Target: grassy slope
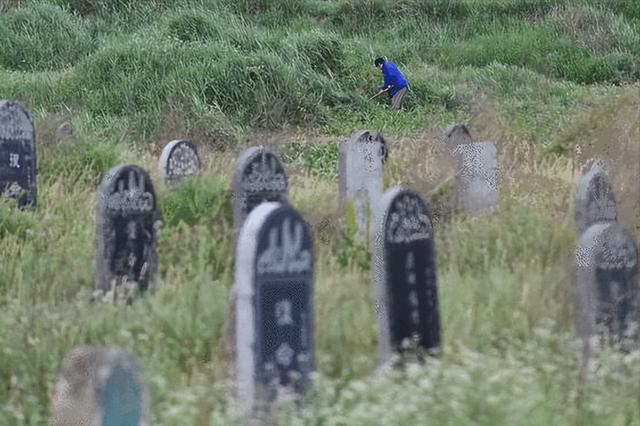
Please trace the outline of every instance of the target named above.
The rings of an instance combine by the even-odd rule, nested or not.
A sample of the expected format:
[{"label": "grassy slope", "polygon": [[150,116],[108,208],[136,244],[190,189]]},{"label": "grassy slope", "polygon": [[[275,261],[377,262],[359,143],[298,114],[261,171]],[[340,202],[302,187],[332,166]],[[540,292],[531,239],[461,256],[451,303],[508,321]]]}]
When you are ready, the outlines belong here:
[{"label": "grassy slope", "polygon": [[[268,143],[279,148],[291,176],[291,199],[315,228],[317,249],[316,318],[319,376],[313,401],[304,412],[284,414],[283,424],[640,424],[640,355],[602,352],[591,364],[582,365],[572,341],[572,199],[581,164],[595,153],[625,165],[613,172],[623,223],[640,237],[639,155],[640,6],[633,0],[598,1],[432,0],[286,1],[158,1],[54,0],[11,3],[17,7],[0,16],[0,98],[19,98],[33,110],[38,132],[40,208],[34,213],[16,213],[9,204],[0,207],[0,384],[0,424],[44,424],[48,415],[49,393],[64,354],[81,344],[118,344],[132,351],[141,363],[152,398],[153,424],[235,424],[239,421],[228,398],[228,366],[219,339],[232,278],[232,241],[227,190],[237,152],[249,144]],[[445,355],[425,368],[412,367],[404,373],[374,374],[376,345],[366,253],[340,231],[335,174],[335,141],[362,127],[379,128],[394,142],[385,184],[408,183],[431,200],[435,213]],[[106,169],[120,162],[135,162],[154,172],[160,147],[171,137],[194,137],[206,155],[204,177],[172,193],[159,186],[164,226],[159,235],[161,260],[157,293],[129,307],[92,305],[95,189]],[[499,213],[474,219],[449,214],[451,164],[434,137],[443,123],[469,121],[475,136],[499,141],[503,173]],[[406,111],[401,114],[365,100],[380,82],[370,60],[381,53],[401,64],[414,88]],[[76,129],[78,146],[57,145],[52,134],[57,123],[70,118]]]}]

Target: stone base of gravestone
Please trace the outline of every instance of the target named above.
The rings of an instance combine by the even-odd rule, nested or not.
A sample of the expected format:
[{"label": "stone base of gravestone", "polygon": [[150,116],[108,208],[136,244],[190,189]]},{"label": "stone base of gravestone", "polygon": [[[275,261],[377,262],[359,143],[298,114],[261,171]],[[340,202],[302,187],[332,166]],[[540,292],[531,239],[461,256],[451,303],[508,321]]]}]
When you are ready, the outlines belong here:
[{"label": "stone base of gravestone", "polygon": [[627,347],[636,345],[640,336],[640,304],[638,282],[638,255],[637,246],[630,233],[615,222],[602,222],[590,226],[581,236],[576,252],[575,322],[577,335],[583,339],[587,340],[595,336],[600,336],[610,343]]},{"label": "stone base of gravestone", "polygon": [[84,347],[75,350],[67,356],[63,362],[59,378],[54,386],[52,398],[52,414],[48,425],[52,426],[84,425],[89,426],[149,426],[148,397],[135,361],[130,354],[118,348],[106,348]]}]

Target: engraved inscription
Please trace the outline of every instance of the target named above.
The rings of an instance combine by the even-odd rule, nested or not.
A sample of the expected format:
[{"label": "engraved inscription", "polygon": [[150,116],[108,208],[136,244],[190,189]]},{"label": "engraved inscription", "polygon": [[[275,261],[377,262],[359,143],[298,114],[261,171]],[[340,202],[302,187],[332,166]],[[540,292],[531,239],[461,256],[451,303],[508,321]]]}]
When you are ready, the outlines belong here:
[{"label": "engraved inscription", "polygon": [[[257,274],[260,275],[272,273],[302,273],[311,271],[312,263],[311,252],[307,249],[303,249],[303,236],[304,231],[302,223],[298,222],[291,224],[291,219],[287,218],[283,220],[281,227],[274,227],[269,232],[269,241],[267,249],[260,254],[257,263]],[[278,244],[278,235],[280,235],[280,244]]]},{"label": "engraved inscription", "polygon": [[395,200],[390,210],[390,215],[386,235],[386,240],[391,243],[406,243],[418,240],[429,239],[432,233],[431,224],[428,215],[423,209],[419,200],[409,195],[402,195]]}]

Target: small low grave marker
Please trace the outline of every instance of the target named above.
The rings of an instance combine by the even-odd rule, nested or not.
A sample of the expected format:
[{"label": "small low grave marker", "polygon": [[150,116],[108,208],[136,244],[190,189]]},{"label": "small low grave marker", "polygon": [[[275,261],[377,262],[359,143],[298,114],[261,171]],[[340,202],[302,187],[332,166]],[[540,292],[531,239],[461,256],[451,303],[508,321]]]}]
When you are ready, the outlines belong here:
[{"label": "small low grave marker", "polygon": [[236,330],[238,395],[240,403],[249,411],[260,411],[272,402],[285,396],[299,397],[305,393],[309,386],[309,376],[314,367],[313,252],[313,242],[305,221],[292,207],[282,203],[268,202],[260,205],[251,212],[241,230],[237,246],[235,274],[237,295],[236,304]]},{"label": "small low grave marker", "polygon": [[96,283],[98,292],[103,295],[123,284],[127,298],[134,292],[147,290],[152,284],[157,265],[156,243],[155,238],[156,229],[159,224],[156,208],[156,195],[151,181],[146,171],[136,165],[119,165],[108,171],[101,184],[98,192],[96,241],[97,245],[97,260]]},{"label": "small low grave marker", "polygon": [[631,234],[615,221],[592,224],[581,236],[576,252],[576,285],[575,300],[576,330],[579,337],[587,339],[597,334],[608,339],[611,344],[634,342],[639,338],[640,305],[638,283],[638,253],[637,246]]},{"label": "small low grave marker", "polygon": [[0,193],[5,193],[12,197],[17,198],[19,208],[30,207],[35,208],[37,199],[35,132],[33,124],[27,112],[19,102],[6,100],[0,102]]},{"label": "small low grave marker", "polygon": [[408,349],[419,349],[434,353],[440,345],[440,325],[437,287],[436,256],[432,221],[427,207],[419,195],[413,191],[402,187],[395,187],[385,192],[381,201],[381,214],[376,225],[372,256],[376,305],[376,314],[380,355],[381,362],[388,362],[393,352],[402,352]]},{"label": "small low grave marker", "polygon": [[244,221],[250,212],[261,203],[267,201],[287,203],[288,180],[284,169],[278,157],[270,150],[262,146],[248,148],[240,157],[237,162],[232,189],[233,193],[234,229],[237,234],[240,230]]},{"label": "small low grave marker", "polygon": [[617,210],[616,203],[612,186],[604,170],[602,162],[598,160],[593,160],[585,167],[585,171],[578,185],[575,204],[574,221],[576,231],[579,236],[590,226],[598,222],[617,221]]},{"label": "small low grave marker", "polygon": [[54,426],[84,425],[91,426],[148,426],[148,397],[136,362],[128,352],[118,348],[103,348],[83,347],[73,351],[64,359],[59,378],[55,386],[52,404],[52,416],[50,424]]},{"label": "small low grave marker", "polygon": [[494,208],[497,204],[498,190],[498,170],[496,145],[492,142],[473,142],[467,128],[462,125],[449,125],[444,132],[445,142],[457,161],[456,203],[457,208],[469,214],[474,214]]},{"label": "small low grave marker", "polygon": [[179,181],[180,179],[198,174],[200,169],[200,160],[198,155],[196,146],[187,140],[174,140],[168,143],[163,150],[159,162],[159,168],[160,174],[165,181],[170,184]]},{"label": "small low grave marker", "polygon": [[357,230],[355,238],[361,242],[365,240],[368,232],[367,223],[373,224],[379,199],[383,191],[383,166],[388,154],[386,139],[380,133],[372,130],[363,130],[352,135],[350,139],[343,141],[339,144],[339,197],[341,210],[345,211],[345,203],[349,202],[355,216]]}]

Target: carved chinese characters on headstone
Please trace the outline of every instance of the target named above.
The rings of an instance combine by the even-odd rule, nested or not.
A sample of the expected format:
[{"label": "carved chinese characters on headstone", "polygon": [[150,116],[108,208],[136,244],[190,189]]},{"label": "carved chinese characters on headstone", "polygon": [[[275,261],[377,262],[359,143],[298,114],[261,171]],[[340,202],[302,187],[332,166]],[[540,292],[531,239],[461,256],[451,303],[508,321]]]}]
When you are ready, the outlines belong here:
[{"label": "carved chinese characters on headstone", "polygon": [[288,183],[286,173],[278,157],[269,149],[262,147],[253,147],[246,150],[238,160],[233,183],[234,228],[236,233],[240,230],[242,224],[250,212],[263,201],[287,202]]},{"label": "carved chinese characters on headstone", "polygon": [[577,188],[574,220],[576,231],[580,236],[590,226],[599,222],[616,221],[617,217],[617,210],[616,203],[612,187],[604,170],[601,162],[596,160],[588,164]]},{"label": "carved chinese characters on headstone", "polygon": [[113,168],[105,176],[98,192],[97,225],[97,289],[102,295],[124,284],[125,294],[145,290],[151,285],[157,264],[155,233],[157,224],[156,197],[152,183],[147,173],[136,165],[122,165]]},{"label": "carved chinese characters on headstone", "polygon": [[494,208],[497,204],[498,192],[498,175],[497,152],[494,142],[472,142],[468,129],[461,125],[452,125],[445,128],[444,135],[446,144],[457,161],[456,186],[456,204],[457,208],[469,214],[474,214]]},{"label": "carved chinese characters on headstone", "polygon": [[196,147],[191,142],[184,140],[174,140],[165,146],[162,152],[159,164],[160,175],[164,178],[167,183],[172,183],[186,177],[198,174],[200,167],[200,162]]},{"label": "carved chinese characters on headstone", "polygon": [[27,112],[17,101],[0,101],[0,193],[17,198],[20,209],[28,206],[35,207],[37,198],[36,187],[36,165],[35,134],[34,127]]},{"label": "carved chinese characters on headstone", "polygon": [[576,326],[578,337],[587,338],[597,334],[606,337],[610,343],[623,343],[635,340],[639,337],[638,322],[640,318],[638,279],[638,250],[632,236],[616,222],[600,222],[589,227],[581,236],[576,252]]},{"label": "carved chinese characters on headstone", "polygon": [[148,422],[147,394],[136,363],[130,354],[118,348],[87,348],[76,349],[65,358],[58,381],[55,386],[52,404],[52,416],[50,424],[54,426],[82,425],[93,426],[147,426]]},{"label": "carved chinese characters on headstone", "polygon": [[437,286],[436,263],[433,228],[429,211],[420,197],[413,191],[398,187],[386,191],[381,201],[381,215],[376,225],[373,249],[373,269],[375,289],[377,326],[381,361],[386,362],[394,352],[402,352],[408,349],[418,349],[430,352],[436,350],[440,344],[440,325]]},{"label": "carved chinese characters on headstone", "polygon": [[357,230],[355,237],[358,241],[364,241],[368,232],[367,224],[373,222],[379,200],[383,191],[383,165],[387,156],[387,143],[380,133],[370,130],[366,130],[355,133],[348,141],[342,141],[339,146],[339,193],[341,209],[344,210],[347,202],[350,206],[355,216]]},{"label": "carved chinese characters on headstone", "polygon": [[260,408],[284,396],[299,396],[305,393],[309,385],[309,376],[314,367],[313,260],[312,238],[302,217],[292,207],[281,203],[268,202],[262,204],[251,212],[242,228],[237,246],[236,261],[236,287],[237,291],[236,322],[237,372],[239,399],[247,410]]}]

